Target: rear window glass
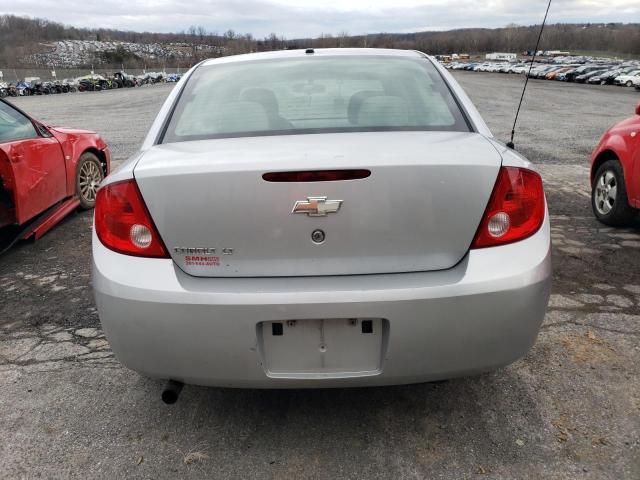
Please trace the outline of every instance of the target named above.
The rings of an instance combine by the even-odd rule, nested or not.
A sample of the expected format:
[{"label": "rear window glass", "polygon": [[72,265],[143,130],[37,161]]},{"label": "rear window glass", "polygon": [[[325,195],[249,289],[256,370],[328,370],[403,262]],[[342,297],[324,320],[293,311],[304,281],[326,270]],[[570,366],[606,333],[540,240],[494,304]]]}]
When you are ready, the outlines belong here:
[{"label": "rear window glass", "polygon": [[200,67],[190,76],[163,135],[162,143],[215,138],[306,133],[366,131],[423,130],[469,131],[469,126],[443,79],[429,60],[422,58],[408,58],[385,56],[308,56],[310,57],[226,63]]}]

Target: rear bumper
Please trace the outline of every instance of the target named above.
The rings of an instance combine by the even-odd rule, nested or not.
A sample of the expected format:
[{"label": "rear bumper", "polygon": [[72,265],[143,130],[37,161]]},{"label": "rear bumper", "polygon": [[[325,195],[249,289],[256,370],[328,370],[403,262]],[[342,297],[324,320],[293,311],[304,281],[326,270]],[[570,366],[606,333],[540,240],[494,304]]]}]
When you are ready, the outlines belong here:
[{"label": "rear bumper", "polygon": [[[472,251],[455,267],[446,271],[402,274],[290,278],[197,278],[186,275],[169,260],[145,259],[120,255],[105,248],[93,233],[93,285],[100,318],[115,355],[126,366],[149,377],[169,378],[194,384],[236,387],[278,388],[367,386],[421,382],[472,374],[504,366],[523,356],[533,344],[544,316],[550,291],[551,268],[549,224],[547,218],[540,232],[524,241],[500,247]],[[323,318],[381,318],[387,321],[388,333],[380,372],[374,375],[330,376],[319,378],[274,378],[266,373],[258,343],[257,326],[259,322]]]}]

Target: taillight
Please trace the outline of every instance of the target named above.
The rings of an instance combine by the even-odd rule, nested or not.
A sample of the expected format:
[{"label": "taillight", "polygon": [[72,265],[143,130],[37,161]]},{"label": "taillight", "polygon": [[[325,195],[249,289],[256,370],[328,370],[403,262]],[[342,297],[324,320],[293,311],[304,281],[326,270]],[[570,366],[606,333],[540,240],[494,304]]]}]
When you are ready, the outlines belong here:
[{"label": "taillight", "polygon": [[123,254],[146,257],[167,258],[169,257],[165,246],[156,229],[135,181],[131,179],[106,185],[99,189],[96,197],[95,210],[95,226],[97,235],[103,245],[110,249]]},{"label": "taillight", "polygon": [[507,244],[527,238],[537,232],[541,226],[545,215],[545,205],[544,194],[541,177],[535,172],[525,169],[513,167],[502,167],[499,172],[497,180],[478,230],[470,248],[481,248]]}]

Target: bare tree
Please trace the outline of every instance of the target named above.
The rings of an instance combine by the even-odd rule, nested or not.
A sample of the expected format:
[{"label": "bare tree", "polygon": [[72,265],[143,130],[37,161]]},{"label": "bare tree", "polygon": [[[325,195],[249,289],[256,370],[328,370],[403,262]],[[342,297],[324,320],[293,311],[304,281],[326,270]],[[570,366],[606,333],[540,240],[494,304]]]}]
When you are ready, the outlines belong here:
[{"label": "bare tree", "polygon": [[[204,26],[191,26],[185,31],[173,33],[134,32],[109,29],[86,29],[70,27],[43,19],[35,19],[10,15],[0,15],[0,67],[18,66],[28,55],[42,51],[42,44],[59,40],[86,40],[98,38],[104,41],[118,41],[138,43],[155,43],[182,42],[192,46],[191,61],[196,62],[200,54],[195,42],[221,47],[217,55],[288,48],[329,47],[344,47],[349,46],[418,49],[432,54],[441,53],[470,53],[475,54],[493,51],[504,51],[519,52],[533,49],[539,30],[539,26],[521,26],[510,24],[498,29],[461,29],[448,31],[395,34],[382,33],[351,36],[344,30],[336,34],[324,33],[316,38],[288,40],[273,33],[262,39],[256,39],[250,34],[240,35],[230,28],[221,36],[216,32],[207,32]],[[564,50],[575,52],[588,51],[613,55],[640,56],[640,23],[604,23],[598,24],[564,24],[546,25],[541,48]]]}]

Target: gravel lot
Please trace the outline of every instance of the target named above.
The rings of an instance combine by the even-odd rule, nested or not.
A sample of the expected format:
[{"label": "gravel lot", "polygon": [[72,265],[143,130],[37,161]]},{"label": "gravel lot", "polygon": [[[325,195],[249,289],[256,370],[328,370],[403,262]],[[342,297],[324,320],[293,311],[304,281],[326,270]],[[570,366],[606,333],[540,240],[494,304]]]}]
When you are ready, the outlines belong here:
[{"label": "gravel lot", "polygon": [[[90,290],[90,213],[75,214],[35,244],[21,244],[0,259],[0,478],[9,478],[469,478],[529,478],[640,479],[640,229],[606,229],[592,218],[589,205],[588,155],[605,128],[632,114],[639,95],[631,89],[530,81],[515,146],[538,164],[545,180],[551,213],[555,278],[550,307],[538,341],[527,357],[498,372],[444,383],[356,390],[267,391],[229,390],[186,386],[178,404],[168,407],[159,400],[162,384],[128,371],[114,359],[100,329]],[[46,122],[98,130],[110,144],[117,164],[135,151],[169,89],[169,85],[136,89],[18,99],[17,104]],[[498,138],[506,141],[523,80],[522,76],[455,72]]]}]

